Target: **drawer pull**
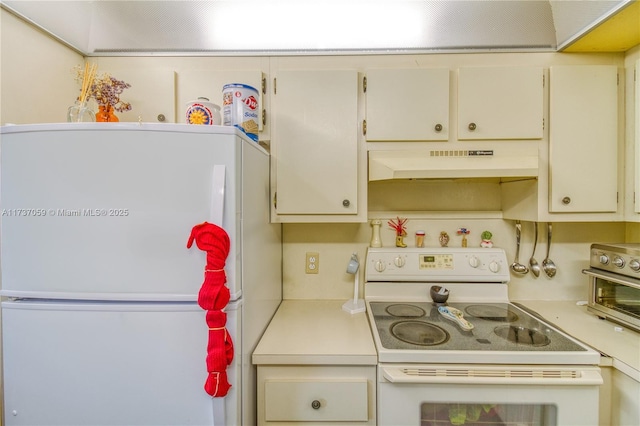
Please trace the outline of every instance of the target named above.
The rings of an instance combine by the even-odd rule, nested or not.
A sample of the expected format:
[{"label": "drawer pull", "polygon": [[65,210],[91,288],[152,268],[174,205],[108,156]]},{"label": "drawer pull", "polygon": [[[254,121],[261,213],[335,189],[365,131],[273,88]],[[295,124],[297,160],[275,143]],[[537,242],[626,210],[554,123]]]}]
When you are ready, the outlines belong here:
[{"label": "drawer pull", "polygon": [[322,407],[320,401],[316,400],[315,400],[311,402],[311,407],[316,410]]}]

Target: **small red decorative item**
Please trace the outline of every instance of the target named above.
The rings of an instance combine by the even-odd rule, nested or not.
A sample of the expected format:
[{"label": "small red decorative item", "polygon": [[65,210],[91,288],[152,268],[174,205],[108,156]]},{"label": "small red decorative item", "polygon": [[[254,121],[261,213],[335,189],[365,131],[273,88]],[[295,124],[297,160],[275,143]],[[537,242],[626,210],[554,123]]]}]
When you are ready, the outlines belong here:
[{"label": "small red decorative item", "polygon": [[397,216],[397,222],[392,219],[388,221],[388,225],[395,230],[396,234],[396,247],[407,247],[403,240],[403,239],[407,234],[405,225],[408,219],[402,219]]}]

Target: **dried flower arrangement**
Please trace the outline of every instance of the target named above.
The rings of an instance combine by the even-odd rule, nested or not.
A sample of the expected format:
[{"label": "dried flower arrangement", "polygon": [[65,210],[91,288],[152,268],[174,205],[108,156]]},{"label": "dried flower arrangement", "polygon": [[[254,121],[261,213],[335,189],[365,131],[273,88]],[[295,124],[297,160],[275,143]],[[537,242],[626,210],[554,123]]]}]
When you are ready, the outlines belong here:
[{"label": "dried flower arrangement", "polygon": [[96,76],[97,66],[94,64],[90,66],[87,62],[83,68],[79,66],[75,67],[76,75],[76,80],[81,84],[81,93],[78,100],[83,103],[92,98],[101,106],[111,105],[115,111],[122,112],[127,111],[132,109],[131,104],[121,100],[120,96],[126,88],[132,87],[131,85],[115,78],[107,73]]},{"label": "dried flower arrangement", "polygon": [[120,94],[131,85],[115,78],[104,72],[99,78],[95,79],[90,89],[90,96],[94,98],[99,105],[111,105],[115,111],[122,112],[130,110],[132,107],[130,103],[125,102],[120,99]]}]

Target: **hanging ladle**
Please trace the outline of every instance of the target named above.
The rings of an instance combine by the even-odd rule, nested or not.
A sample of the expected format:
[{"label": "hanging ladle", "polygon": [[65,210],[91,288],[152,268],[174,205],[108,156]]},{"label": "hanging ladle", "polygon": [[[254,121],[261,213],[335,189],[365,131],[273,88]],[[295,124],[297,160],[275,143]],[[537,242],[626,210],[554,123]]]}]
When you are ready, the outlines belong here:
[{"label": "hanging ladle", "polygon": [[539,264],[535,258],[534,257],[536,249],[538,237],[538,223],[534,221],[534,242],[533,249],[530,260],[529,261],[530,269],[532,273],[536,278],[540,275],[540,271],[541,269]]},{"label": "hanging ladle", "polygon": [[549,257],[551,243],[552,233],[552,224],[548,223],[547,249],[546,258],[543,260],[542,265],[543,270],[549,278],[554,277],[557,271],[557,268],[555,264]]},{"label": "hanging ladle", "polygon": [[529,269],[526,265],[519,263],[519,256],[521,236],[521,225],[520,221],[516,221],[516,250],[515,259],[511,266],[511,270],[516,273],[520,274],[524,274],[528,273]]}]

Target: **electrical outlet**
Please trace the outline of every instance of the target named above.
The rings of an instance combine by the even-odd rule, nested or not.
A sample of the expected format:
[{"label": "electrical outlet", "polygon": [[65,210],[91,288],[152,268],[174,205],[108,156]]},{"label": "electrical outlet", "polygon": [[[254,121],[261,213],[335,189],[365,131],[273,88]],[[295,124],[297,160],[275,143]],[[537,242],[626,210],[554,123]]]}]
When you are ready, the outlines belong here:
[{"label": "electrical outlet", "polygon": [[307,252],[306,257],[305,270],[306,274],[319,274],[319,253],[315,252]]}]

